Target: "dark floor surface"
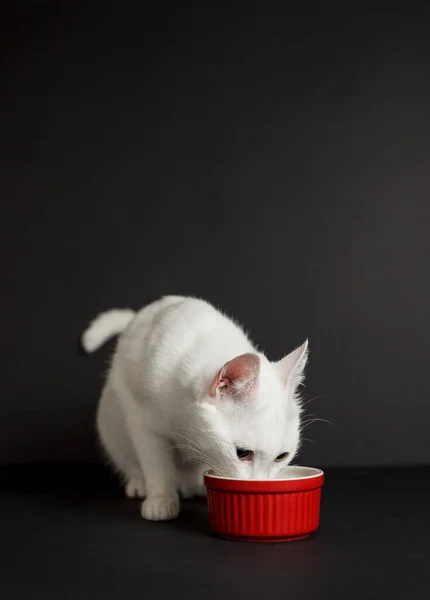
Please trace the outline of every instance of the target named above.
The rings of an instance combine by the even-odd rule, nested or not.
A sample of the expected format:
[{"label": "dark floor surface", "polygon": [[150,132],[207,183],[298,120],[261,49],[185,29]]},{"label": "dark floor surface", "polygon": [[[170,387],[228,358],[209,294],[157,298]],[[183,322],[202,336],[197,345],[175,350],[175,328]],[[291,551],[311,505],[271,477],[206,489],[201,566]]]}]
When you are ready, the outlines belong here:
[{"label": "dark floor surface", "polygon": [[0,596],[1,600],[35,598],[55,599],[168,598],[265,598],[430,599],[430,468],[367,470],[328,470],[323,491],[322,517],[319,532],[306,540],[280,544],[249,544],[223,541],[211,535],[208,529],[206,506],[204,501],[186,501],[180,519],[169,523],[151,523],[140,520],[138,503],[124,498],[114,479],[104,470],[92,467],[50,466],[28,466],[6,467],[0,468],[0,535],[3,556],[0,562]]}]

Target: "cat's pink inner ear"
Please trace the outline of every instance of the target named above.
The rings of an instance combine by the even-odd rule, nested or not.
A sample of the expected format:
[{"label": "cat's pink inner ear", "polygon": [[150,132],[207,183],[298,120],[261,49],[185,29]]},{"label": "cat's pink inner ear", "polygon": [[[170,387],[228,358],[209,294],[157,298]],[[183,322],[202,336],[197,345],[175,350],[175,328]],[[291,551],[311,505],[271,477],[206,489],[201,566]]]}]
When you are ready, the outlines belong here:
[{"label": "cat's pink inner ear", "polygon": [[259,372],[260,362],[258,355],[250,353],[238,356],[224,364],[212,381],[210,388],[210,396],[214,398],[222,395],[226,392],[240,396],[242,391],[250,391],[257,381]]}]

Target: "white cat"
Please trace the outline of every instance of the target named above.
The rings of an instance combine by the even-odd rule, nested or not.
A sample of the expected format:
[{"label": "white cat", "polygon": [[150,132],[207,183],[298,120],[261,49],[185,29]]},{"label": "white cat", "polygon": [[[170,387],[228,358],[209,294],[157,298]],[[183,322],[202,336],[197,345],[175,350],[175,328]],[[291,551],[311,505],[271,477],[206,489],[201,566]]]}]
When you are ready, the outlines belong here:
[{"label": "white cat", "polygon": [[180,512],[180,496],[204,495],[203,472],[211,467],[220,475],[237,478],[270,479],[280,477],[283,469],[297,451],[300,434],[300,406],[296,391],[302,379],[308,353],[308,341],[278,362],[271,362],[253,346],[241,328],[205,301],[193,298],[169,296],[152,303],[136,313],[129,310],[112,310],[97,317],[82,336],[82,345],[87,352],[95,351],[112,336],[121,334],[100,400],[97,417],[97,427],[102,444],[112,463],[124,478],[127,497],[145,498],[141,512],[144,519],[163,520],[175,518]]}]

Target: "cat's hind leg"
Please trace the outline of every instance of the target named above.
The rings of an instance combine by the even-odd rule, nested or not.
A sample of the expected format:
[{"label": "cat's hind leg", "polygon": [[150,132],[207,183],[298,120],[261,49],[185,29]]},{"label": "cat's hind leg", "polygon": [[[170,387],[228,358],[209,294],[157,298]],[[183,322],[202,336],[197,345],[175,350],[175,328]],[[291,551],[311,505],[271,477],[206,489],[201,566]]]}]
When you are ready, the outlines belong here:
[{"label": "cat's hind leg", "polygon": [[102,392],[97,413],[97,428],[101,444],[109,462],[120,476],[124,484],[125,495],[130,498],[139,498],[143,499],[145,496],[145,484],[143,475],[132,444],[125,426],[125,420],[116,393],[111,386],[107,383]]}]

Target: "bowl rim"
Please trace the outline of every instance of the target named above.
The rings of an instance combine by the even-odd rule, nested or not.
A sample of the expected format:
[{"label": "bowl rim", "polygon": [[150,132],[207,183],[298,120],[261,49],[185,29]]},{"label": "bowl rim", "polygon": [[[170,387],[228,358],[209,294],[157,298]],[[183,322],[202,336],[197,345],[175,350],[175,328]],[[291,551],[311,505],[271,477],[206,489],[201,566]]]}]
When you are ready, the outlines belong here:
[{"label": "bowl rim", "polygon": [[321,469],[312,467],[297,465],[293,465],[286,467],[286,469],[299,471],[304,472],[302,471],[308,472],[308,474],[302,475],[292,476],[284,478],[270,479],[243,479],[228,477],[224,477],[214,474],[212,468],[204,472],[204,477],[210,479],[222,481],[243,482],[252,484],[261,483],[269,484],[278,482],[305,481],[321,477],[325,472]]}]

